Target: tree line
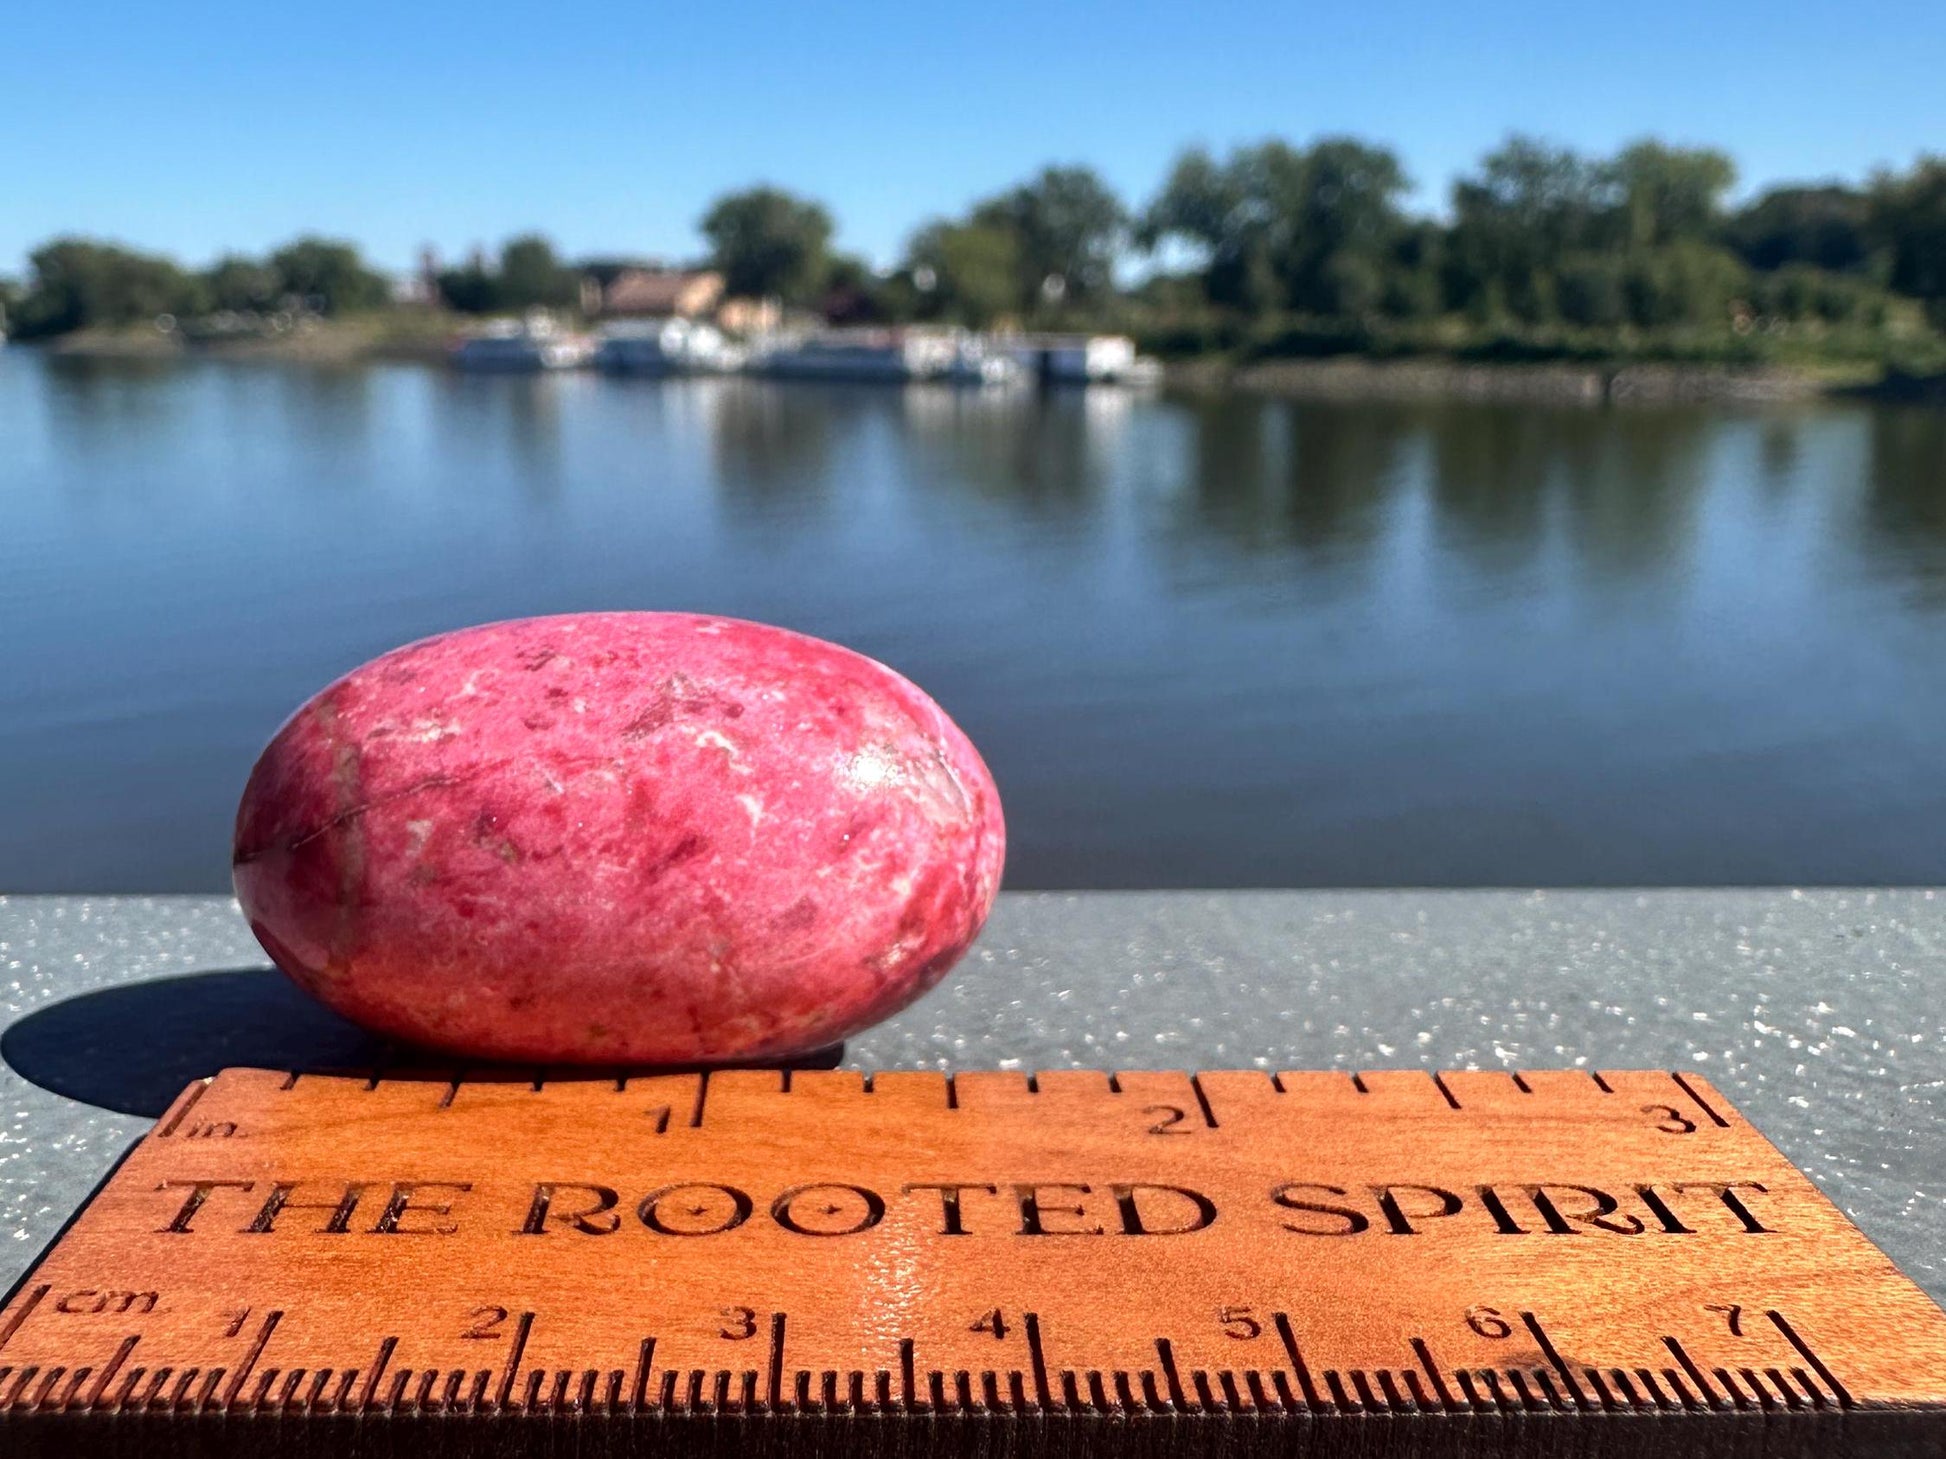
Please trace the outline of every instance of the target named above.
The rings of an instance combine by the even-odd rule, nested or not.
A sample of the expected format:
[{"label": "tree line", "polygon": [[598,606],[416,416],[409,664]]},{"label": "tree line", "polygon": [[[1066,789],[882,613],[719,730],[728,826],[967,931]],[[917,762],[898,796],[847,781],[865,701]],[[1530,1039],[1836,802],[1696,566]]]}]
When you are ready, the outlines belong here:
[{"label": "tree line", "polygon": [[[1218,153],[1196,147],[1179,154],[1154,196],[1132,207],[1087,166],[1051,166],[1016,186],[914,230],[897,265],[881,270],[834,247],[835,219],[822,204],[767,185],[722,196],[699,221],[709,263],[724,274],[730,295],[772,297],[837,322],[939,321],[981,327],[1006,324],[1126,327],[1179,349],[1420,346],[1477,338],[1603,340],[1786,331],[1929,334],[1946,328],[1946,157],[1930,156],[1862,183],[1782,184],[1733,206],[1736,168],[1723,151],[1643,140],[1602,157],[1514,135],[1456,181],[1441,217],[1408,210],[1409,179],[1396,152],[1352,137],[1327,137],[1302,145],[1274,139]],[[4,302],[14,334],[31,338],[152,318],[283,309],[337,316],[389,303],[389,284],[346,242],[304,237],[259,259],[231,255],[202,271],[106,242],[63,237],[33,252],[28,276]],[[627,260],[563,260],[543,236],[527,235],[437,276],[438,302],[471,314],[576,305],[584,278],[605,283]]]}]

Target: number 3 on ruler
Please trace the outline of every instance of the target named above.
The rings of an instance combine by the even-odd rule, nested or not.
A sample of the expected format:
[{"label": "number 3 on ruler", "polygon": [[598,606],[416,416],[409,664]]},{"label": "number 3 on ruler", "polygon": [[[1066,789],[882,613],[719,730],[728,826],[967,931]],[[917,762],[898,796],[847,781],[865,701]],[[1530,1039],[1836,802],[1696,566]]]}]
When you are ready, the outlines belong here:
[{"label": "number 3 on ruler", "polygon": [[1655,1129],[1670,1134],[1687,1134],[1696,1132],[1697,1125],[1684,1114],[1672,1106],[1653,1104],[1642,1106],[1642,1113],[1660,1117]]}]

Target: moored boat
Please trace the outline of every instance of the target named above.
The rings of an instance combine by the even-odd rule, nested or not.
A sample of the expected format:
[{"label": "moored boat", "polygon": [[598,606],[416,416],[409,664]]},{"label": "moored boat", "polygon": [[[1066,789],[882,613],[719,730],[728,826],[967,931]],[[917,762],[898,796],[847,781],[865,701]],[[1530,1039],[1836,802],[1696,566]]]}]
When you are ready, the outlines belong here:
[{"label": "moored boat", "polygon": [[1133,339],[1122,335],[1038,334],[1017,336],[1002,342],[999,347],[1025,373],[1044,384],[1152,384],[1161,377],[1159,363],[1137,355]]},{"label": "moored boat", "polygon": [[588,364],[594,349],[587,337],[560,329],[552,320],[543,315],[520,320],[494,320],[454,345],[451,355],[452,364],[464,370],[487,372],[532,372],[574,368]]},{"label": "moored boat", "polygon": [[675,317],[665,319],[621,322],[604,326],[598,333],[594,359],[596,367],[606,372],[631,374],[724,373],[740,367],[743,352],[711,324]]},{"label": "moored boat", "polygon": [[748,366],[752,372],[781,378],[842,380],[899,383],[942,377],[954,365],[955,344],[948,334],[906,329],[866,329],[829,331],[781,339],[753,355]]}]

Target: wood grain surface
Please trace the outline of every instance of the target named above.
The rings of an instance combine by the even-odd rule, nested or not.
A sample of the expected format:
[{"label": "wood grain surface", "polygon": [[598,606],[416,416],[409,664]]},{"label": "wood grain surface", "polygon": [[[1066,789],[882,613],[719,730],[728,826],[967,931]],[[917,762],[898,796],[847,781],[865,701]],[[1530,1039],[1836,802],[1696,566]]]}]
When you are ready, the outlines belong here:
[{"label": "wood grain surface", "polygon": [[1699,1076],[1664,1073],[885,1073],[748,1071],[576,1080],[301,1077],[246,1068],[189,1087],[0,1310],[0,1454],[233,1454],[1894,1455],[1946,1455],[1946,1318]]}]

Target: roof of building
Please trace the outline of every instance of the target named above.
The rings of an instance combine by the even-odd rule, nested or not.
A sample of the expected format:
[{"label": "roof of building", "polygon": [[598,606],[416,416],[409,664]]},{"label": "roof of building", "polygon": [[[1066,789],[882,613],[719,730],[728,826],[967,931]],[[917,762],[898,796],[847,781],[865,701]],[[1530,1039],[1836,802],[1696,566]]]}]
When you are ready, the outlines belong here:
[{"label": "roof of building", "polygon": [[603,291],[603,307],[606,312],[642,314],[675,313],[708,308],[720,297],[723,285],[721,275],[711,271],[630,269],[617,275]]}]

